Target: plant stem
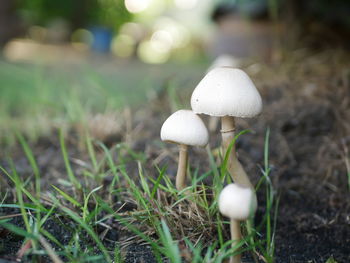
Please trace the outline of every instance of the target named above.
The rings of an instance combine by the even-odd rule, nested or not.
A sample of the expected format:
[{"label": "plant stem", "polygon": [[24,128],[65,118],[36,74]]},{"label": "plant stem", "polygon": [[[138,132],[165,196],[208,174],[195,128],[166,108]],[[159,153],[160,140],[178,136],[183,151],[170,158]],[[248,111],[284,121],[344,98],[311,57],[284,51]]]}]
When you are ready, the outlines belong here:
[{"label": "plant stem", "polygon": [[[249,188],[254,189],[254,188],[241,164],[238,160],[236,155],[235,146],[233,146],[228,161],[227,169],[231,176],[234,182],[241,185]],[[226,153],[228,149],[230,144],[235,136],[235,126],[234,117],[229,116],[221,117],[221,122],[222,130],[221,128],[222,139],[222,143],[224,154]]]},{"label": "plant stem", "polygon": [[179,157],[178,168],[176,178],[176,187],[179,191],[185,188],[186,178],[186,173],[188,157],[188,152],[187,150],[188,146],[183,144],[180,144],[179,147]]},{"label": "plant stem", "polygon": [[[231,236],[232,242],[233,240],[232,247],[236,247],[239,242],[240,242],[242,238],[240,226],[240,222],[236,220],[232,219],[231,218],[230,224]],[[236,254],[230,258],[230,263],[241,263],[241,254]]]}]

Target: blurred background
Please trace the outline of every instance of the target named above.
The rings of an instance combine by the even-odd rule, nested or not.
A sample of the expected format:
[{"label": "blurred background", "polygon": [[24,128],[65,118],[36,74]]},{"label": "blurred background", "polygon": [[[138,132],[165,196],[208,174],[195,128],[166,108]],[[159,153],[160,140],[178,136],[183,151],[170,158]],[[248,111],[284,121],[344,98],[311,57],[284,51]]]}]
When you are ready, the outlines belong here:
[{"label": "blurred background", "polygon": [[324,0],[297,1],[285,0],[75,0],[50,1],[46,0],[2,0],[0,7],[0,44],[3,49],[4,58],[10,61],[36,61],[55,62],[60,59],[69,62],[78,62],[93,52],[106,54],[115,59],[136,58],[146,63],[159,64],[171,61],[189,62],[194,60],[211,59],[223,54],[230,54],[238,58],[252,56],[262,59],[272,59],[277,48],[292,48],[302,39],[304,44],[309,44],[316,48],[326,45],[349,45],[350,9],[349,1],[343,0],[328,1]]},{"label": "blurred background", "polygon": [[103,112],[141,103],[165,86],[173,84],[178,88],[193,88],[213,61],[219,65],[246,66],[251,74],[258,73],[262,64],[282,65],[289,51],[298,51],[299,55],[306,50],[316,52],[327,49],[337,49],[348,50],[350,46],[350,2],[346,0],[308,0],[133,0],[2,0],[0,4],[0,132],[5,133],[10,129],[20,126],[26,130],[45,129],[44,118],[58,123],[63,118],[74,122],[82,118],[82,112]]}]

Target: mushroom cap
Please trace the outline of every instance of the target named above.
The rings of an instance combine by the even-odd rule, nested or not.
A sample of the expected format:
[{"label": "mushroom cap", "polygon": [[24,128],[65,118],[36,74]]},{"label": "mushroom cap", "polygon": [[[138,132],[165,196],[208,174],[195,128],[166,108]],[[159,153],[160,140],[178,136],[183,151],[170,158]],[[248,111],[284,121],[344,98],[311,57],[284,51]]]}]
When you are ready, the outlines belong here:
[{"label": "mushroom cap", "polygon": [[163,123],[160,134],[162,140],[169,142],[194,146],[199,146],[203,147],[208,144],[209,136],[208,131],[200,117],[191,110],[179,110],[174,113]]},{"label": "mushroom cap", "polygon": [[228,67],[220,67],[212,70],[202,79],[193,92],[191,99],[191,106],[194,112],[198,114],[204,113],[208,115],[221,117],[223,116],[246,117],[253,117],[259,114],[262,109],[262,100],[260,95],[254,84],[246,73],[242,70]]},{"label": "mushroom cap", "polygon": [[232,56],[232,55],[227,54],[223,54],[216,57],[216,58],[212,63],[207,71],[208,72],[215,68],[222,67],[235,67],[239,66],[240,62],[240,60],[239,59]]},{"label": "mushroom cap", "polygon": [[255,194],[251,188],[246,187],[236,184],[229,184],[222,190],[219,196],[219,209],[221,213],[225,216],[235,220],[242,221],[247,219],[255,213],[257,207],[257,203]]}]

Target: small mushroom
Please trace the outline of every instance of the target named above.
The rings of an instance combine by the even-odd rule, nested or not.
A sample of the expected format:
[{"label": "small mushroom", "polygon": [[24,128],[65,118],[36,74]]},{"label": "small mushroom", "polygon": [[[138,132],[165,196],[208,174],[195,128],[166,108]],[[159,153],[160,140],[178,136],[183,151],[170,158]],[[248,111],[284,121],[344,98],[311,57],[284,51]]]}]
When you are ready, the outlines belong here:
[{"label": "small mushroom", "polygon": [[[235,247],[241,241],[242,237],[240,226],[240,221],[244,221],[246,220],[255,214],[257,206],[256,196],[254,192],[251,188],[242,186],[237,184],[229,184],[220,193],[218,202],[219,204],[219,209],[222,214],[230,219],[231,240],[233,241],[232,246]],[[240,253],[235,255],[230,258],[230,263],[241,263],[241,257]]]},{"label": "small mushroom", "polygon": [[198,146],[203,147],[207,145],[209,138],[208,131],[200,117],[190,110],[179,110],[174,113],[164,122],[162,126],[160,135],[162,140],[168,142],[175,143],[179,145],[179,160],[177,173],[176,178],[176,189],[181,190],[185,188],[186,174],[186,170],[188,158],[188,151],[187,153],[188,146]]},{"label": "small mushroom", "polygon": [[[253,117],[259,114],[262,109],[262,101],[260,95],[252,81],[246,73],[239,69],[227,67],[221,67],[212,70],[202,79],[193,92],[191,99],[191,106],[194,112],[198,114],[204,114],[221,117],[221,126],[222,142],[224,153],[226,153],[229,146],[235,135],[235,126],[234,117]],[[234,182],[248,187],[253,188],[252,184],[242,166],[236,157],[235,146],[230,154],[227,168],[233,178]]]}]

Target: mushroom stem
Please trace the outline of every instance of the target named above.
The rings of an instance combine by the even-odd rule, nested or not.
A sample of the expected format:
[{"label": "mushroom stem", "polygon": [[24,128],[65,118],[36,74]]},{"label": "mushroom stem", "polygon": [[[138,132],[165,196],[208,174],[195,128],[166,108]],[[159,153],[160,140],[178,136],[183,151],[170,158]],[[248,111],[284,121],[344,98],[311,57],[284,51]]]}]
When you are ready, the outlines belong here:
[{"label": "mushroom stem", "polygon": [[218,126],[220,118],[219,117],[211,116],[209,118],[208,128],[210,132],[215,132]]},{"label": "mushroom stem", "polygon": [[[230,224],[231,236],[232,242],[233,240],[232,247],[234,247],[240,242],[242,238],[240,226],[240,222],[234,219],[231,219]],[[230,263],[241,263],[241,254],[236,254],[230,258]]]},{"label": "mushroom stem", "polygon": [[180,144],[179,147],[179,157],[178,168],[176,178],[176,187],[179,191],[185,188],[187,163],[188,159],[188,152],[187,150],[188,146],[183,144]]},{"label": "mushroom stem", "polygon": [[[233,145],[228,161],[227,168],[234,182],[243,186],[250,187],[248,188],[254,189],[253,186],[248,177],[240,162],[239,162],[237,158],[235,149],[235,145]],[[221,122],[222,130],[221,128],[222,139],[223,151],[225,155],[230,145],[235,136],[235,126],[234,117],[229,116],[221,117]]]}]

